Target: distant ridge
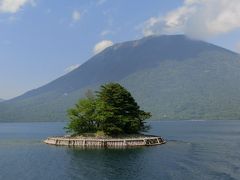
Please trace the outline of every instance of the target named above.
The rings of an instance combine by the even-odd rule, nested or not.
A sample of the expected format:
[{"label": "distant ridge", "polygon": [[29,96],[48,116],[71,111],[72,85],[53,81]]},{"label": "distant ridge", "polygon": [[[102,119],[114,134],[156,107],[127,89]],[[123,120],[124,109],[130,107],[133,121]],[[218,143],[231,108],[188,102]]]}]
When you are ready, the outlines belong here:
[{"label": "distant ridge", "polygon": [[164,35],[162,36],[152,36],[138,40],[130,41],[116,44],[108,48],[91,58],[85,63],[75,70],[37,89],[28,92],[18,97],[0,104],[0,121],[61,121],[66,120],[66,109],[73,105],[84,93],[88,88],[97,89],[99,85],[106,82],[115,81],[120,83],[130,90],[135,98],[144,109],[153,113],[153,119],[172,119],[176,120],[181,119],[240,119],[240,59],[239,54],[206,42],[190,39],[183,35]]}]

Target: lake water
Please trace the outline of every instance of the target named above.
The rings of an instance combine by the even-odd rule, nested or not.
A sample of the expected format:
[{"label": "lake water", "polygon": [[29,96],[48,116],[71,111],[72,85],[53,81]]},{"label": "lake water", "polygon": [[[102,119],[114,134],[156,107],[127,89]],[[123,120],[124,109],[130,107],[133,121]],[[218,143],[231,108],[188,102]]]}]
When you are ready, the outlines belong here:
[{"label": "lake water", "polygon": [[240,179],[240,121],[156,121],[151,123],[152,128],[149,133],[163,136],[168,140],[167,144],[159,146],[137,148],[125,149],[86,149],[50,146],[42,143],[43,139],[49,136],[64,134],[64,123],[0,123],[0,179],[6,180],[13,179],[50,180],[82,179],[86,180],[90,179],[103,180],[152,180],[166,179],[188,180],[197,179],[201,180],[208,179],[224,180],[233,179]]}]

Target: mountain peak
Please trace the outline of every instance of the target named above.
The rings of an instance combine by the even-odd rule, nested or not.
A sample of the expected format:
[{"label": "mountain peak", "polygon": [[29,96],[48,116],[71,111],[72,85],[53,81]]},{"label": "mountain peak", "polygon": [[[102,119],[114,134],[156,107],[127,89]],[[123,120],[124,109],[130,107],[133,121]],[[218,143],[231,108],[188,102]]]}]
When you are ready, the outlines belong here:
[{"label": "mountain peak", "polygon": [[[240,68],[239,57],[237,54],[225,49],[203,41],[190,39],[184,35],[162,35],[160,36],[151,36],[136,40],[116,44],[108,48],[91,58],[75,70],[37,89],[28,92],[21,96],[1,104],[0,109],[0,119],[6,119],[17,117],[25,120],[29,119],[48,120],[62,120],[65,116],[66,109],[75,103],[75,101],[84,95],[84,93],[88,88],[95,89],[100,85],[107,82],[119,82],[126,86],[133,94],[141,105],[149,111],[153,113],[153,117],[158,119],[191,118],[203,118],[208,115],[206,118],[213,118],[217,117],[219,112],[224,112],[225,117],[232,119],[231,114],[240,116],[239,111],[229,114],[225,110],[237,109],[240,105],[233,100],[240,95],[235,93],[240,91]],[[18,108],[19,113],[11,111],[12,107]],[[223,99],[227,97],[234,102],[229,102]],[[211,98],[206,99],[209,95]],[[20,113],[22,117],[18,117]],[[229,84],[226,86],[222,84]],[[229,95],[235,97],[228,97]]]},{"label": "mountain peak", "polygon": [[40,94],[55,91],[62,93],[69,93],[81,88],[94,84],[99,84],[108,81],[118,81],[131,74],[147,68],[152,68],[159,65],[163,61],[182,61],[187,59],[196,57],[203,52],[224,51],[231,52],[222,48],[209,43],[197,40],[193,40],[181,34],[177,35],[168,35],[150,36],[142,38],[142,39],[118,43],[104,50],[100,53],[95,55],[79,67],[71,72],[44,86],[28,92],[22,96],[16,98],[16,99],[30,97]]}]

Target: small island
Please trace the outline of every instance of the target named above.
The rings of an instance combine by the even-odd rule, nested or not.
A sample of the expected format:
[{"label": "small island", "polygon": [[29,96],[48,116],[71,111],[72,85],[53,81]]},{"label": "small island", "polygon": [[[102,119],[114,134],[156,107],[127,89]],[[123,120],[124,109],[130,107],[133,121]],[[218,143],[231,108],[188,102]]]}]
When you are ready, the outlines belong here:
[{"label": "small island", "polygon": [[68,110],[68,116],[70,120],[69,124],[65,127],[66,131],[71,134],[61,137],[49,137],[44,141],[46,144],[68,146],[95,147],[120,147],[145,146],[158,145],[166,143],[162,137],[142,134],[151,128],[146,124],[145,120],[150,118],[151,114],[140,109],[134,98],[132,97],[131,93],[118,83],[108,83],[100,87],[100,90],[94,93],[89,90],[86,93],[86,97],[79,100],[75,107]]}]

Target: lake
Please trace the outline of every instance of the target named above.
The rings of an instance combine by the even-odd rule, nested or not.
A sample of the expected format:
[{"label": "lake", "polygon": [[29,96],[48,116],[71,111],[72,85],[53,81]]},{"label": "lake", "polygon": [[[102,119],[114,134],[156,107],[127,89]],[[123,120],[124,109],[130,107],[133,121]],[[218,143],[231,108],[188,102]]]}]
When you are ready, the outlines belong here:
[{"label": "lake", "polygon": [[74,179],[95,180],[143,180],[176,179],[180,180],[195,179],[203,180],[206,179],[227,180],[240,179],[240,121],[150,121],[152,128],[149,133],[162,136],[168,141],[167,144],[159,146],[124,149],[88,149],[74,148],[50,146],[42,143],[42,140],[49,136],[63,135],[65,123],[0,123],[0,179],[7,180],[11,179],[38,180],[58,180]]}]

